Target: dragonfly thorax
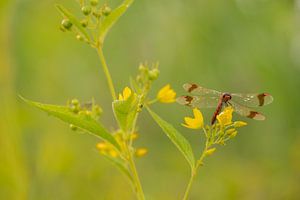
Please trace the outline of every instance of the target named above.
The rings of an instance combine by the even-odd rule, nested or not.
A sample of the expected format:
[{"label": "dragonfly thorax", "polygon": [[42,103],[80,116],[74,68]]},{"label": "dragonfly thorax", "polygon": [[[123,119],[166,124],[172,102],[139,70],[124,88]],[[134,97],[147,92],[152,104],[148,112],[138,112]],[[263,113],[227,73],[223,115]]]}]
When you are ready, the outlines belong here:
[{"label": "dragonfly thorax", "polygon": [[226,93],[225,92],[222,96],[222,100],[225,104],[226,103],[230,100],[231,100],[232,96],[230,94]]}]

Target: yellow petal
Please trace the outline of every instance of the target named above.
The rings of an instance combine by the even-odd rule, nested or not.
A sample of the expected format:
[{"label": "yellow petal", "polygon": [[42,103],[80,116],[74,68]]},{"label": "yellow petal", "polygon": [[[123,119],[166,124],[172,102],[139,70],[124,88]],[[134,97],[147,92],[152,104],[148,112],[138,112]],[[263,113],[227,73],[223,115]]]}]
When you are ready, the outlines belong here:
[{"label": "yellow petal", "polygon": [[124,100],[126,100],[130,97],[132,92],[130,88],[129,87],[125,87],[123,91],[123,96]]},{"label": "yellow petal", "polygon": [[221,126],[225,126],[231,124],[232,122],[232,114],[233,110],[232,107],[226,107],[223,112],[220,113],[217,117],[217,119]]},{"label": "yellow petal", "polygon": [[185,124],[181,124],[184,126],[191,129],[198,129],[203,127],[203,117],[201,112],[196,107],[194,110],[193,108],[194,118],[186,117],[184,118]]},{"label": "yellow petal", "polygon": [[165,103],[171,103],[175,102],[176,92],[172,89],[171,88],[169,84],[167,84],[167,85],[160,89],[160,90],[157,95],[157,98],[160,102]]},{"label": "yellow petal", "polygon": [[122,101],[123,101],[123,97],[120,93],[119,95],[119,100]]}]

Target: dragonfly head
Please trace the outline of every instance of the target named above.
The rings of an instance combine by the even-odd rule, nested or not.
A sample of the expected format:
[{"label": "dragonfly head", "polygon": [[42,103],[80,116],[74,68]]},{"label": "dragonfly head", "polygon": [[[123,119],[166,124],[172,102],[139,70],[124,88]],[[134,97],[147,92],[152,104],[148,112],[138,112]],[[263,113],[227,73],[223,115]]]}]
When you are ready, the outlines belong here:
[{"label": "dragonfly head", "polygon": [[230,99],[231,101],[231,97],[232,98],[230,94],[226,93],[224,93],[222,97],[224,103],[225,102],[226,104]]}]

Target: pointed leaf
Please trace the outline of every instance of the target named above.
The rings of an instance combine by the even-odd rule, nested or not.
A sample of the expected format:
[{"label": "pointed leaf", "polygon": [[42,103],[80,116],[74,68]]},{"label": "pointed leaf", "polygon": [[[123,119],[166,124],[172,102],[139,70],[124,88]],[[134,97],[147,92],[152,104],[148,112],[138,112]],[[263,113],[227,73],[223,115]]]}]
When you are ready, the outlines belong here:
[{"label": "pointed leaf", "polygon": [[119,145],[115,139],[103,126],[94,119],[92,117],[80,114],[76,114],[70,110],[70,108],[65,106],[61,106],[45,104],[40,103],[31,101],[26,99],[22,97],[19,97],[27,103],[44,111],[51,115],[60,119],[65,122],[72,124],[75,126],[80,128],[112,144],[116,149],[120,150],[120,146]]},{"label": "pointed leaf", "polygon": [[110,29],[117,21],[126,11],[133,2],[135,0],[124,0],[124,1],[119,7],[115,9],[103,20],[99,30],[99,39],[102,44],[103,44],[105,38],[107,33]]},{"label": "pointed leaf", "polygon": [[138,103],[137,96],[135,93],[131,93],[133,94],[126,100],[125,101],[121,100],[115,100],[113,103],[113,109],[114,113],[119,125],[122,129],[122,130],[126,132],[131,130],[133,125],[134,120],[137,113],[137,109]]},{"label": "pointed leaf", "polygon": [[162,119],[148,107],[147,108],[147,109],[152,117],[156,122],[162,129],[164,132],[175,145],[180,151],[184,156],[192,168],[194,168],[195,162],[195,160],[193,152],[190,144],[181,133],[176,130],[172,125]]},{"label": "pointed leaf", "polygon": [[57,4],[56,7],[61,14],[66,17],[71,21],[71,23],[75,25],[79,30],[86,38],[86,39],[90,40],[90,38],[87,32],[82,26],[79,20],[71,13],[65,8],[61,5]]}]

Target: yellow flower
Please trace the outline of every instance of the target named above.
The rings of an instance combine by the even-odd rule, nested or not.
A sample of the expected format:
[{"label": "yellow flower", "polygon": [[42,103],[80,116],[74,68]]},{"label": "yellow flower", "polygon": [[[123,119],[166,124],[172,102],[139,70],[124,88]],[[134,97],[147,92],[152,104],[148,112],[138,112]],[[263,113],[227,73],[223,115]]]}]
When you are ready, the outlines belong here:
[{"label": "yellow flower", "polygon": [[169,84],[167,84],[167,85],[160,89],[157,95],[157,98],[160,102],[165,103],[171,103],[175,102],[176,92],[171,88]]},{"label": "yellow flower", "polygon": [[225,126],[231,124],[232,122],[232,118],[233,108],[231,107],[226,107],[223,112],[220,113],[217,117],[217,119],[219,123],[221,126]]},{"label": "yellow flower", "polygon": [[185,124],[181,124],[184,126],[191,129],[199,129],[203,127],[203,117],[201,111],[196,108],[193,109],[194,118],[186,117],[184,118],[185,122]]},{"label": "yellow flower", "polygon": [[126,100],[131,96],[132,92],[130,88],[129,87],[125,87],[122,94],[119,94],[119,100],[124,101]]}]

